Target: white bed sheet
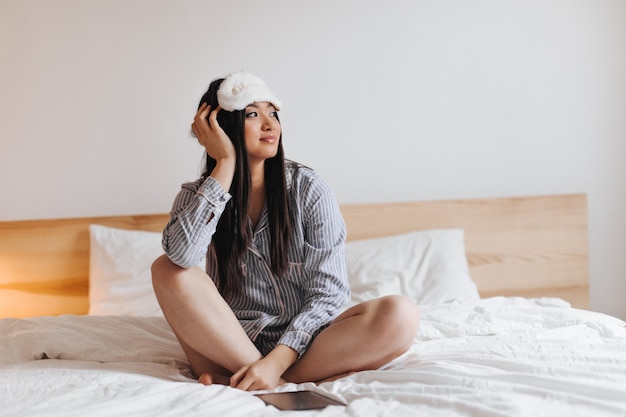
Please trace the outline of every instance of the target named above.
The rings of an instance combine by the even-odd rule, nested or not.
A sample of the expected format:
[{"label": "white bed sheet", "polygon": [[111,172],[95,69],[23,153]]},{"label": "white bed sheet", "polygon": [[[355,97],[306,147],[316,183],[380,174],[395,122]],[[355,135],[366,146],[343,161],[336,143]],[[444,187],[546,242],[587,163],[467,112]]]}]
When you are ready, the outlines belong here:
[{"label": "white bed sheet", "polygon": [[337,381],[321,384],[287,384],[277,390],[313,389],[329,393],[346,401],[348,406],[315,411],[280,412],[248,393],[222,386],[204,387],[191,378],[184,355],[164,319],[157,317],[121,317],[67,316],[0,320],[0,413],[4,416],[209,416],[483,416],[626,416],[626,330],[624,321],[605,315],[571,308],[560,299],[530,299],[498,297],[476,301],[456,301],[423,307],[419,333],[409,352],[377,371],[360,372]]}]

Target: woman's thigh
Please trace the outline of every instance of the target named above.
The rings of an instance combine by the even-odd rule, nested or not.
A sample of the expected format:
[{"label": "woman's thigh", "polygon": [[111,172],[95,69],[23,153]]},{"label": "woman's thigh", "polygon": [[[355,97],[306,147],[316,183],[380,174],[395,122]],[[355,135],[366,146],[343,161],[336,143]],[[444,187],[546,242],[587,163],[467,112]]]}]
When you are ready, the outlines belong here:
[{"label": "woman's thigh", "polygon": [[419,311],[415,303],[402,296],[389,296],[364,302],[350,308],[341,314],[324,330],[314,339],[306,353],[285,373],[285,378],[295,382],[318,381],[354,371],[370,370],[376,369],[397,357],[408,349],[415,338],[419,316]]}]

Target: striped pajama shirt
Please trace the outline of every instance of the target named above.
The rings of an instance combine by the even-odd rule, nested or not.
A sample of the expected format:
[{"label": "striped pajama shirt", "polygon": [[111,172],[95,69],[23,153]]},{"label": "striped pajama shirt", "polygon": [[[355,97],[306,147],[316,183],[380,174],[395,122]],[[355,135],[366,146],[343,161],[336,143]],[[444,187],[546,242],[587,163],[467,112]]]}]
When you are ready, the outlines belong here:
[{"label": "striped pajama shirt", "polygon": [[[226,299],[247,334],[265,356],[277,343],[289,346],[302,355],[315,336],[335,318],[349,297],[344,247],[346,228],[336,200],[330,188],[314,170],[291,161],[286,161],[286,175],[293,233],[288,253],[289,266],[284,276],[275,276],[270,270],[270,237],[267,211],[265,207],[255,228],[244,259],[243,294],[235,298]],[[183,184],[173,204],[170,220],[163,233],[163,248],[171,261],[183,267],[195,266],[204,258],[220,217],[230,197],[212,177]],[[207,273],[213,278],[217,272],[217,266],[207,262]]]}]

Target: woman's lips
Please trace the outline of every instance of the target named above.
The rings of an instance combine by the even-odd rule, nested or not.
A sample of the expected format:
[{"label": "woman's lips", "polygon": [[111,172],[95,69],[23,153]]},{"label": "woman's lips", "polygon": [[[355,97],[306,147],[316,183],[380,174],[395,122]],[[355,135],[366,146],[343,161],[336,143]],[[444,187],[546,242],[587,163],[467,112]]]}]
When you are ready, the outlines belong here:
[{"label": "woman's lips", "polygon": [[270,136],[261,137],[261,139],[260,140],[264,142],[272,143],[276,141],[276,137],[273,135],[268,135]]}]

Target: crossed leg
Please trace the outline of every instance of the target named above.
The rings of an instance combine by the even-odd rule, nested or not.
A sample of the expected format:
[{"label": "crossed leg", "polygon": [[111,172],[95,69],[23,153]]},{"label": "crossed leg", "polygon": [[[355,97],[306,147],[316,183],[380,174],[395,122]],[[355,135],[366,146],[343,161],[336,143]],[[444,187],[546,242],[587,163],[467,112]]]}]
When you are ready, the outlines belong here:
[{"label": "crossed leg", "polygon": [[282,376],[288,381],[294,382],[319,381],[333,379],[357,371],[374,370],[389,362],[408,350],[416,336],[419,318],[419,311],[417,305],[404,296],[387,296],[358,304],[342,313],[323,331],[315,338],[307,350],[298,361]]},{"label": "crossed leg", "polygon": [[[228,384],[232,374],[243,367],[261,359],[262,355],[249,339],[230,308],[221,296],[211,279],[198,268],[183,269],[174,264],[164,254],[154,262],[152,268],[154,289],[164,314],[175,333],[190,363],[192,370],[202,383]],[[292,382],[318,382],[356,371],[376,369],[398,356],[408,349],[416,335],[420,311],[413,302],[402,296],[389,296],[358,304],[340,315],[314,339],[306,353],[283,374],[284,380]]]},{"label": "crossed leg", "polygon": [[154,290],[164,315],[177,337],[190,363],[193,372],[198,378],[204,374],[210,375],[213,382],[226,383],[232,374],[244,366],[259,360],[263,356],[250,340],[232,311],[219,293],[212,280],[200,269],[196,267],[185,269],[174,264],[163,254],[152,264],[152,277]]}]

